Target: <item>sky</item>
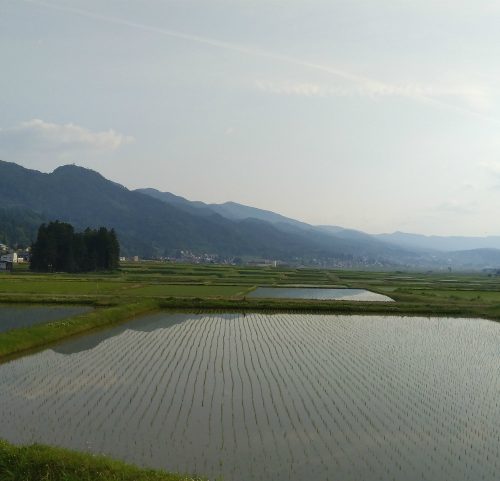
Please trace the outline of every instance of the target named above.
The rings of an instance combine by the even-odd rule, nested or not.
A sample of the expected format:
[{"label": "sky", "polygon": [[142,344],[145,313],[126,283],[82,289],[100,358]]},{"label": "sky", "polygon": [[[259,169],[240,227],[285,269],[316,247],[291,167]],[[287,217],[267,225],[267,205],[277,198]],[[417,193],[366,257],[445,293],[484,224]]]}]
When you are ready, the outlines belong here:
[{"label": "sky", "polygon": [[399,231],[443,235],[500,235],[500,0],[175,0],[0,0],[0,159],[45,172],[73,163],[95,170],[129,188],[151,187],[207,202],[233,201],[274,211],[313,224],[338,225],[374,233]]}]

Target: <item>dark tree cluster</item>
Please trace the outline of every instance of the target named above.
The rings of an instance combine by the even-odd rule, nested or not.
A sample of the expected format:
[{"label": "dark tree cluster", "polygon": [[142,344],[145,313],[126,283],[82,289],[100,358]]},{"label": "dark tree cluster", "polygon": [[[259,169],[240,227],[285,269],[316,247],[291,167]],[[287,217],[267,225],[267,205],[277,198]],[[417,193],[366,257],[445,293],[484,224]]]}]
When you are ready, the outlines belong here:
[{"label": "dark tree cluster", "polygon": [[83,233],[75,233],[72,224],[57,221],[40,225],[38,232],[37,240],[32,246],[30,269],[34,271],[47,272],[53,271],[64,272],[82,272],[108,270],[117,269],[119,262],[120,246],[114,229],[109,230],[103,227],[96,229],[87,228]]}]

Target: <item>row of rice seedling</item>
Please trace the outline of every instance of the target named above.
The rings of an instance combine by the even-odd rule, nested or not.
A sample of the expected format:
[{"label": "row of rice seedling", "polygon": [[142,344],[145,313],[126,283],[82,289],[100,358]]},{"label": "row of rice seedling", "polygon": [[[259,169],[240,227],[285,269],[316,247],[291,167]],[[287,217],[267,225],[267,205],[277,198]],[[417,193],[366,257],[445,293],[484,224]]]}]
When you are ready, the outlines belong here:
[{"label": "row of rice seedling", "polygon": [[210,477],[223,476],[225,480],[302,480],[409,479],[495,480],[500,466],[500,431],[498,378],[500,329],[496,324],[477,320],[344,316],[305,314],[177,315],[175,323],[167,314],[154,315],[86,350],[65,354],[50,350],[0,365],[0,437],[19,443],[41,442],[115,456],[132,462],[175,471],[201,473]]},{"label": "row of rice seedling", "polygon": [[[427,382],[427,380],[419,386],[416,382],[411,385],[417,386],[415,392],[406,397],[413,399],[418,401],[419,397],[423,398],[423,408],[420,413],[419,419],[424,419],[426,415],[430,414],[436,404],[441,408],[442,404],[436,403],[439,399],[442,384],[440,384],[437,394],[438,399],[437,400],[431,391],[432,383]],[[449,373],[448,366],[437,367],[434,362],[429,366],[430,370],[426,372],[434,372],[439,371],[442,373]],[[408,372],[409,374],[421,371],[421,365],[418,370],[416,367],[415,360],[411,360]],[[419,346],[418,353],[419,357],[425,350],[423,346]],[[405,360],[407,360],[409,352],[407,352],[405,357],[401,357],[401,364],[404,364]],[[454,340],[447,338],[449,339],[441,339],[447,343]],[[424,434],[428,434],[435,431],[430,429]],[[437,357],[435,353],[430,353],[431,356]],[[451,408],[452,410],[455,403],[451,402]],[[427,355],[424,355],[422,359],[427,359]],[[435,421],[439,426],[439,418]],[[447,406],[448,400],[446,400],[444,406]],[[432,452],[430,456],[432,459]]]}]

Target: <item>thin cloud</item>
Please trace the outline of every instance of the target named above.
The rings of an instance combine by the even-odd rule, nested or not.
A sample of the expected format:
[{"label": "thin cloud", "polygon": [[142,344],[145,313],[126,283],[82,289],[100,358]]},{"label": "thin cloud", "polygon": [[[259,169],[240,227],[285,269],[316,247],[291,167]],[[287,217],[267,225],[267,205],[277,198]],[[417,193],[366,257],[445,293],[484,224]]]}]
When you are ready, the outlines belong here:
[{"label": "thin cloud", "polygon": [[489,183],[489,190],[496,193],[500,191],[500,161],[495,161],[489,160],[491,161],[484,161],[479,163],[479,167],[487,174]]},{"label": "thin cloud", "polygon": [[459,200],[455,199],[451,199],[443,202],[435,206],[432,211],[433,212],[439,215],[443,214],[450,215],[471,215],[475,213],[477,208],[477,203],[472,201],[470,202],[466,202]]},{"label": "thin cloud", "polygon": [[25,153],[30,154],[35,152],[39,155],[48,154],[60,155],[77,151],[95,151],[100,152],[113,151],[124,145],[134,141],[133,137],[121,134],[112,129],[105,131],[92,131],[86,128],[72,123],[62,124],[51,123],[40,119],[33,119],[8,128],[0,129],[0,143],[2,147],[2,151],[10,154],[14,153],[17,155]]},{"label": "thin cloud", "polygon": [[271,59],[278,61],[329,74],[355,85],[355,90],[366,96],[404,96],[413,100],[449,110],[462,114],[470,115],[490,121],[500,122],[500,120],[477,111],[477,107],[483,111],[487,102],[485,93],[477,89],[468,89],[464,96],[468,100],[465,107],[448,102],[444,98],[451,94],[440,95],[435,89],[408,85],[402,87],[350,72],[343,69],[311,62],[272,52],[247,47],[206,37],[188,34],[169,29],[152,26],[145,24],[103,15],[89,11],[76,8],[57,5],[41,0],[24,0],[25,2],[38,5],[46,8],[84,17],[137,29],[179,39],[202,44],[247,55]]},{"label": "thin cloud", "polygon": [[343,96],[349,95],[348,89],[335,88],[312,83],[283,82],[259,81],[256,84],[257,89],[267,93],[279,95],[304,96],[309,97]]},{"label": "thin cloud", "polygon": [[498,161],[484,161],[479,164],[479,165],[490,174],[491,174],[496,177],[500,178],[500,162]]},{"label": "thin cloud", "polygon": [[428,86],[415,84],[395,85],[352,85],[348,86],[332,85],[327,85],[309,82],[275,81],[256,80],[255,85],[258,90],[269,94],[312,97],[347,97],[352,96],[377,98],[390,96],[395,97],[418,98],[454,97],[464,102],[475,106],[480,110],[487,108],[488,103],[486,94],[478,88],[455,86]]}]

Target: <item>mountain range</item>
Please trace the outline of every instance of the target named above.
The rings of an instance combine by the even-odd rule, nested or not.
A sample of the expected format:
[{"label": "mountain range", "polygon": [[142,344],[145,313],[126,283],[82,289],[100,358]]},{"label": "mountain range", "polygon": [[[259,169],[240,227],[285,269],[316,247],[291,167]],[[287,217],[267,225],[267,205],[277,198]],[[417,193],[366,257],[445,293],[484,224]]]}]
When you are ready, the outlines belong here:
[{"label": "mountain range", "polygon": [[401,233],[373,235],[337,226],[315,226],[268,211],[232,202],[212,204],[189,200],[171,193],[148,188],[132,190],[105,178],[97,172],[74,165],[60,166],[50,174],[28,169],[14,163],[0,161],[0,242],[27,245],[35,238],[40,223],[56,219],[71,223],[78,229],[103,226],[116,229],[124,255],[136,255],[146,258],[157,258],[177,255],[181,251],[213,254],[225,259],[240,257],[244,259],[272,259],[300,265],[317,265],[334,267],[466,269],[500,268],[500,237],[443,237]]}]

